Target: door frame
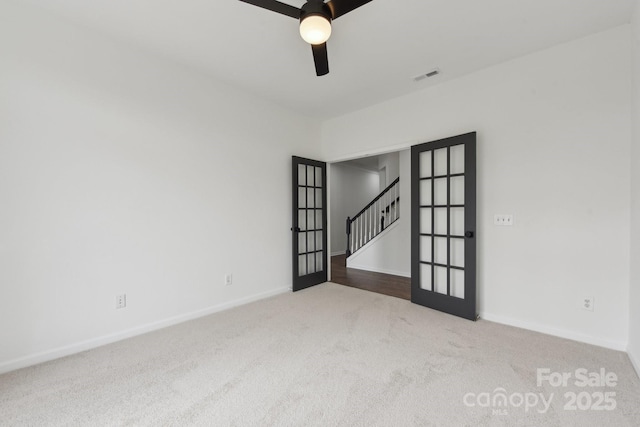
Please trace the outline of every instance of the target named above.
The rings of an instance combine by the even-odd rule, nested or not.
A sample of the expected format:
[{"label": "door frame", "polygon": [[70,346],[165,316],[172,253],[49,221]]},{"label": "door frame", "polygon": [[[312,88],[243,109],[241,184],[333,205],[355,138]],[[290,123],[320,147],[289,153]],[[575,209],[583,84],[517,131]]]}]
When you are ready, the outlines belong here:
[{"label": "door frame", "polygon": [[344,221],[347,218],[340,220],[338,224],[332,224],[331,219],[331,166],[335,163],[339,163],[352,160],[360,159],[373,156],[378,156],[386,154],[408,150],[415,144],[411,143],[403,143],[405,144],[396,145],[388,147],[359,153],[330,159],[325,161],[326,165],[327,179],[326,181],[327,185],[327,208],[328,212],[327,217],[328,221],[327,226],[329,255],[328,266],[328,281],[331,281],[331,232],[334,225],[341,229],[344,229]]}]

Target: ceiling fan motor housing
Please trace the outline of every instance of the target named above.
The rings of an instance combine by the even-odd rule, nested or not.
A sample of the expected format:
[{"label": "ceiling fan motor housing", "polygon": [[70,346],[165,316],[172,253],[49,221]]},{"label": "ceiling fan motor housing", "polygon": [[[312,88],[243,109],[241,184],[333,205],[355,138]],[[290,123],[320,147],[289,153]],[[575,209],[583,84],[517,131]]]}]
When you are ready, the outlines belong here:
[{"label": "ceiling fan motor housing", "polygon": [[321,0],[318,1],[310,0],[302,6],[301,10],[300,19],[300,23],[306,18],[314,15],[321,16],[325,18],[330,22],[332,21],[332,14],[330,9],[328,5]]}]

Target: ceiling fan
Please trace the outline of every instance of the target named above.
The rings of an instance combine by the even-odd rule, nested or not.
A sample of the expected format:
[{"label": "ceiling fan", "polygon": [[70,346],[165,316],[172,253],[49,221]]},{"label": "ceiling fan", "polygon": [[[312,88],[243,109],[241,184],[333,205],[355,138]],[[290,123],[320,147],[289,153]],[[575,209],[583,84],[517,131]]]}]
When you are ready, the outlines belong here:
[{"label": "ceiling fan", "polygon": [[309,0],[299,9],[293,6],[274,0],[239,0],[244,2],[300,20],[300,34],[307,43],[311,44],[317,76],[329,74],[328,60],[326,42],[331,34],[331,22],[341,16],[371,1],[372,0],[331,0],[326,3],[322,0]]}]

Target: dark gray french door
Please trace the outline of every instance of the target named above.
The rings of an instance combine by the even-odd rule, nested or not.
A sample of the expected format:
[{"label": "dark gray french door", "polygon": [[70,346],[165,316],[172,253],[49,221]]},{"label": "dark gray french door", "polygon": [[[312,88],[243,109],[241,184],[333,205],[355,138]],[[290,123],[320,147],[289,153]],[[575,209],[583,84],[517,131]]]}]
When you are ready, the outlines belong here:
[{"label": "dark gray french door", "polygon": [[476,132],[413,146],[411,152],[411,193],[412,201],[411,226],[412,280],[411,299],[414,303],[472,320],[476,320],[476,241],[475,237],[476,223]]},{"label": "dark gray french door", "polygon": [[327,198],[326,185],[326,163],[293,156],[292,161],[292,205],[293,209],[292,216],[293,278],[293,291],[299,290],[322,283],[327,282],[327,225],[326,202]]}]

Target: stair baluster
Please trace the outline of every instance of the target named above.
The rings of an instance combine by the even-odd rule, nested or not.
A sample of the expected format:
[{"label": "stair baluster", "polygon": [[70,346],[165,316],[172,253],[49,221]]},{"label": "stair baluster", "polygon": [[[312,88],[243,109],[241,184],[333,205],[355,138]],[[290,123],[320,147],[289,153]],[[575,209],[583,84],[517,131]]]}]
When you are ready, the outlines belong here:
[{"label": "stair baluster", "polygon": [[347,217],[346,222],[347,245],[346,252],[346,257],[350,256],[364,246],[393,223],[398,220],[400,216],[399,207],[399,178],[397,178],[372,201],[354,217]]}]

